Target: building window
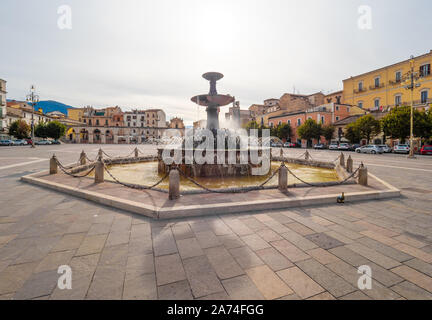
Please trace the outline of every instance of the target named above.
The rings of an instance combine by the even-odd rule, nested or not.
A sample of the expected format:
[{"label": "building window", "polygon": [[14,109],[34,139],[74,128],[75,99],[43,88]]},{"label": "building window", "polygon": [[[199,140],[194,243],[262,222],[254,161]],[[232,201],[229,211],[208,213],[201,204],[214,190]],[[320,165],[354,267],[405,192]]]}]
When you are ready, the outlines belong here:
[{"label": "building window", "polygon": [[358,90],[359,92],[363,91],[363,81],[362,81],[358,83]]},{"label": "building window", "polygon": [[89,124],[91,127],[92,123],[92,120],[90,118],[89,120]]},{"label": "building window", "polygon": [[376,77],[374,80],[375,89],[376,87],[377,89],[380,85],[380,77]]},{"label": "building window", "polygon": [[324,124],[325,120],[324,116],[321,116],[321,124]]},{"label": "building window", "polygon": [[105,120],[105,125],[108,125],[108,119]]},{"label": "building window", "polygon": [[128,122],[128,127],[130,127],[130,122]]},{"label": "building window", "polygon": [[96,125],[99,126],[99,119],[96,120]]},{"label": "building window", "polygon": [[363,102],[358,102],[358,106],[359,108],[363,108]]},{"label": "building window", "polygon": [[274,126],[273,122],[271,122],[270,125],[271,128],[275,127]]},{"label": "building window", "polygon": [[336,111],[339,111],[339,106],[336,106]]},{"label": "building window", "polygon": [[420,67],[420,76],[423,77],[427,76],[431,74],[431,64],[425,64]]},{"label": "building window", "polygon": [[339,116],[336,116],[336,121],[339,121]]},{"label": "building window", "polygon": [[400,106],[401,104],[401,97],[402,99],[401,95],[396,95],[395,98],[395,106]]},{"label": "building window", "polygon": [[423,104],[428,102],[428,91],[426,90],[424,91],[422,91],[421,94],[421,103]]},{"label": "building window", "polygon": [[380,105],[380,99],[379,98],[374,100],[374,105],[375,109],[379,109]]},{"label": "building window", "polygon": [[300,126],[301,124],[301,119],[297,119],[297,126]]},{"label": "building window", "polygon": [[401,71],[397,71],[395,75],[395,81],[398,82],[396,83],[401,82],[402,78],[402,73]]},{"label": "building window", "polygon": [[288,120],[287,124],[288,123],[290,126],[291,124],[291,120]]},{"label": "building window", "polygon": [[282,121],[279,121],[278,125],[282,125]]}]

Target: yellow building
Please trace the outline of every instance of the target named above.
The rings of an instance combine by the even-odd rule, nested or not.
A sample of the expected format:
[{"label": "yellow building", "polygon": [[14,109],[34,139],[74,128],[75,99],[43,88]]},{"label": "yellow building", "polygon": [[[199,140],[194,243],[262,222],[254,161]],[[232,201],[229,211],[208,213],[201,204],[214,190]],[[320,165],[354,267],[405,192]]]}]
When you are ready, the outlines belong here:
[{"label": "yellow building", "polygon": [[84,108],[68,108],[68,118],[76,121],[83,122],[84,112]]},{"label": "yellow building", "polygon": [[[404,88],[407,84],[403,82],[408,77],[411,66],[410,59],[404,61],[350,78],[343,81],[343,95],[344,103],[355,105],[367,110],[377,110],[381,109],[385,111],[400,105],[411,105],[411,91]],[[420,86],[414,90],[414,103],[417,108],[426,108],[431,105],[432,83],[431,67],[432,59],[432,49],[429,53],[413,58],[414,72],[418,74]]]}]

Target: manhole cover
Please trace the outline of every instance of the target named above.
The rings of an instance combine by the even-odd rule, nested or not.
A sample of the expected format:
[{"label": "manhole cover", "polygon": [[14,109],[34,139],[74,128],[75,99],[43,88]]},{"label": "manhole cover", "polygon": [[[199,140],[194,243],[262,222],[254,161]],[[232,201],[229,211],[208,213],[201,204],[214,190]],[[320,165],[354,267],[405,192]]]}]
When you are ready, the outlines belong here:
[{"label": "manhole cover", "polygon": [[333,238],[324,233],[320,233],[316,234],[306,235],[305,237],[316,244],[320,247],[327,250],[330,249],[344,245],[345,244],[341,242],[336,239]]}]

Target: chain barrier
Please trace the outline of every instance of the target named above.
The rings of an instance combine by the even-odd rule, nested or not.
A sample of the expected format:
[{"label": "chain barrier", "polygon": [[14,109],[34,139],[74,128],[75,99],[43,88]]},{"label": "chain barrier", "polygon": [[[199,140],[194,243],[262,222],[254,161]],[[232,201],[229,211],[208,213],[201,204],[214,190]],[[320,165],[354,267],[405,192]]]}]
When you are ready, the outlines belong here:
[{"label": "chain barrier", "polygon": [[271,176],[262,183],[257,186],[245,187],[247,188],[241,189],[219,190],[215,189],[211,189],[206,187],[198,182],[192,178],[187,176],[184,172],[177,168],[180,174],[189,181],[196,185],[197,186],[211,193],[245,193],[258,190],[262,190],[267,183],[277,174],[282,166],[283,165],[273,172]]},{"label": "chain barrier", "polygon": [[[296,175],[287,167],[288,172],[298,180],[303,183],[309,186],[314,187],[324,187],[321,185],[319,185],[307,182],[300,178]],[[349,179],[357,177],[355,176],[361,167],[360,165],[352,174],[345,179],[341,181],[335,182],[334,185],[340,185],[347,182]]]},{"label": "chain barrier", "polygon": [[169,172],[161,179],[157,182],[154,184],[150,186],[146,186],[134,184],[131,184],[122,182],[118,179],[110,172],[105,164],[106,163],[103,163],[104,169],[108,174],[114,181],[116,183],[124,186],[130,188],[140,190],[147,190],[155,188],[157,186],[169,176]]},{"label": "chain barrier", "polygon": [[57,158],[55,158],[56,163],[63,173],[69,176],[71,176],[75,178],[81,178],[86,177],[94,171],[96,165],[95,164],[91,167],[89,171],[88,171],[83,175],[77,175],[67,171],[68,169],[59,162]]}]

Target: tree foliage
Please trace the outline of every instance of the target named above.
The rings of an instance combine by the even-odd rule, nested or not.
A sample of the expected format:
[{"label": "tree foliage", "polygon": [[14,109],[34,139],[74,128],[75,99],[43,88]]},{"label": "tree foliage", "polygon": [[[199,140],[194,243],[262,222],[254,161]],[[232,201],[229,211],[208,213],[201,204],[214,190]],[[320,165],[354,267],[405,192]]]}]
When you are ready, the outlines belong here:
[{"label": "tree foliage", "polygon": [[51,138],[56,140],[60,138],[65,135],[67,129],[65,125],[57,121],[51,121],[53,122],[45,123],[39,123],[35,128],[35,134],[37,137],[46,138]]},{"label": "tree foliage", "polygon": [[276,135],[279,139],[283,139],[290,140],[290,139],[292,135],[292,130],[290,125],[288,124],[281,124],[276,127],[277,131],[276,130]]},{"label": "tree foliage", "polygon": [[347,125],[346,130],[344,134],[344,137],[352,144],[359,143],[361,139],[361,135],[359,130],[355,124],[356,123],[352,123]]},{"label": "tree foliage", "polygon": [[322,126],[322,128],[321,133],[323,137],[324,137],[328,144],[330,143],[335,131],[335,127],[332,125],[331,125]]},{"label": "tree foliage", "polygon": [[[405,106],[401,107],[397,107],[391,110],[389,114],[384,117],[381,121],[382,128],[386,136],[389,136],[394,139],[398,139],[403,143],[410,135],[410,117],[411,111],[409,106]],[[429,139],[432,135],[432,116],[431,111],[426,112],[415,110],[413,112],[413,118],[414,124],[413,131],[414,135],[423,139]]]},{"label": "tree foliage", "polygon": [[20,120],[13,121],[9,128],[9,133],[10,135],[15,137],[18,139],[28,138],[31,129],[30,127],[25,121],[20,119]]},{"label": "tree foliage", "polygon": [[358,119],[354,122],[354,125],[359,134],[361,139],[366,139],[368,144],[369,144],[370,140],[381,132],[381,125],[380,121],[375,119],[372,115],[368,114]]},{"label": "tree foliage", "polygon": [[315,120],[311,119],[307,119],[304,124],[298,127],[297,132],[300,137],[301,138],[308,141],[315,139],[319,140],[321,136],[322,130],[321,124],[318,124]]}]

